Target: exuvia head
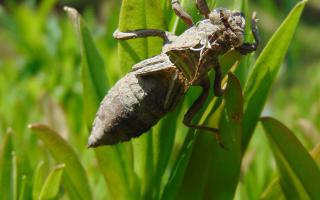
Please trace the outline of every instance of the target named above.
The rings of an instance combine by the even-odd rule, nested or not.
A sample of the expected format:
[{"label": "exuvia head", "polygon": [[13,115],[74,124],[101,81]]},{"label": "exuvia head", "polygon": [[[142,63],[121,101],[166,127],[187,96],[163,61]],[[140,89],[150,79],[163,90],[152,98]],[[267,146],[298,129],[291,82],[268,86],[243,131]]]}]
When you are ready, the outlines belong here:
[{"label": "exuvia head", "polygon": [[224,25],[229,28],[230,28],[234,31],[239,31],[244,32],[245,28],[245,19],[244,14],[238,11],[232,11],[228,9],[224,8],[218,8],[213,10],[212,10],[210,14],[209,13],[209,18],[212,24],[221,25],[223,24]]},{"label": "exuvia head", "polygon": [[241,45],[243,41],[244,37],[245,25],[245,19],[244,14],[238,11],[232,11],[228,9],[224,8],[218,8],[213,10],[212,10],[210,14],[209,15],[209,19],[212,24],[217,25],[222,25],[226,28],[231,30],[235,35],[235,36],[232,41],[233,45],[236,47]]}]

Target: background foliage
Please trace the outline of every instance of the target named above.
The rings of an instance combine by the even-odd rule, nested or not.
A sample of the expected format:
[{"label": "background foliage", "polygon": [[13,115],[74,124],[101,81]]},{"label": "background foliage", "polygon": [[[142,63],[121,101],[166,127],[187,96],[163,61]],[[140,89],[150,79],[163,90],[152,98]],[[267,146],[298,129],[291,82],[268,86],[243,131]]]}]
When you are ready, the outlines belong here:
[{"label": "background foliage", "polygon": [[[171,10],[169,0],[123,0],[122,4],[116,0],[92,1],[49,0],[45,1],[26,0],[22,1],[1,1],[0,10],[0,199],[233,199],[320,199],[319,185],[320,177],[319,167],[320,161],[320,49],[316,44],[320,30],[319,22],[320,8],[316,0],[302,1],[239,0],[218,1],[208,0],[211,9],[220,6],[245,11],[249,20],[253,9],[258,13],[261,44],[257,53],[242,58],[233,51],[220,58],[225,75],[230,69],[235,75],[229,74],[227,92],[223,98],[208,100],[207,105],[198,116],[198,121],[214,127],[219,126],[228,151],[219,148],[211,134],[188,129],[182,123],[182,118],[188,107],[200,92],[199,88],[191,88],[177,108],[146,134],[132,141],[114,146],[87,150],[86,143],[93,118],[100,101],[111,86],[128,71],[134,63],[158,53],[161,49],[162,40],[154,38],[117,42],[111,37],[114,29],[127,30],[141,28],[158,28],[179,34],[187,28],[175,16]],[[180,0],[195,21],[201,19],[192,0]],[[69,12],[71,21],[62,8],[66,5],[75,7],[82,15],[81,20],[77,13]],[[260,113],[277,118],[264,117],[258,124]],[[251,41],[252,37],[248,26],[246,40]]]}]

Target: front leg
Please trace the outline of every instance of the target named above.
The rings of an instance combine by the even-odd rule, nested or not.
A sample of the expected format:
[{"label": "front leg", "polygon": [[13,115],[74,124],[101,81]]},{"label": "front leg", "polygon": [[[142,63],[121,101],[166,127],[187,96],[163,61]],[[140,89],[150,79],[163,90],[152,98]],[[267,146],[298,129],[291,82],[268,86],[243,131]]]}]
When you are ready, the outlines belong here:
[{"label": "front leg", "polygon": [[208,20],[210,12],[207,2],[205,1],[207,0],[196,0],[196,5],[201,14],[205,16],[205,18],[207,18]]},{"label": "front leg", "polygon": [[127,40],[137,38],[154,37],[158,37],[162,38],[165,42],[170,42],[175,36],[172,34],[168,32],[162,30],[154,29],[140,29],[132,31],[124,32],[122,32],[117,29],[113,34],[113,36],[115,39],[122,40]]},{"label": "front leg", "polygon": [[259,34],[258,31],[257,22],[258,20],[256,18],[256,12],[253,12],[252,19],[251,21],[252,33],[254,37],[255,42],[251,44],[249,43],[245,43],[241,46],[237,48],[236,48],[240,53],[244,55],[252,52],[256,50],[259,44],[260,40]]},{"label": "front leg", "polygon": [[192,26],[193,24],[193,22],[191,16],[184,10],[180,4],[179,0],[173,0],[171,1],[172,7],[172,8],[177,16],[187,24],[187,25]]},{"label": "front leg", "polygon": [[223,89],[222,89],[221,85],[222,79],[222,75],[221,68],[219,64],[216,64],[214,68],[215,72],[214,87],[214,92],[215,96],[222,96],[225,90]]},{"label": "front leg", "polygon": [[223,148],[225,148],[225,146],[223,144],[220,134],[219,129],[205,126],[200,125],[192,124],[192,120],[193,118],[202,107],[208,97],[210,88],[210,82],[208,77],[206,77],[200,84],[200,85],[202,88],[202,92],[200,95],[192,105],[184,116],[184,118],[183,123],[187,126],[195,129],[207,131],[211,132],[215,134],[215,137],[219,145]]}]

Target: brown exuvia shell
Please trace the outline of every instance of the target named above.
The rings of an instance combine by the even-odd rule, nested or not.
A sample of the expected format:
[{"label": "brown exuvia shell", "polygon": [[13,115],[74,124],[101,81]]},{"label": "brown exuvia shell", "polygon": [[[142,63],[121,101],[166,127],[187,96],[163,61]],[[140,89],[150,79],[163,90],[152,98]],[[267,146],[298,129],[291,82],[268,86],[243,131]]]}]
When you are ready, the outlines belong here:
[{"label": "brown exuvia shell", "polygon": [[90,147],[94,147],[102,145],[110,145],[129,140],[134,137],[137,137],[148,130],[158,122],[174,105],[183,94],[184,92],[184,85],[180,82],[176,85],[180,86],[175,88],[175,97],[170,103],[171,105],[167,108],[164,106],[170,83],[170,79],[175,72],[174,68],[170,68],[170,70],[159,71],[158,73],[144,76],[138,75],[136,71],[131,72],[117,82],[109,91],[102,101],[93,124],[92,132],[89,138],[88,145]]},{"label": "brown exuvia shell", "polygon": [[[162,50],[161,54],[142,61],[133,66],[133,70],[120,80],[113,86],[105,97],[100,106],[96,116],[88,143],[88,147],[95,147],[103,145],[110,145],[129,140],[134,137],[137,137],[148,130],[158,122],[168,111],[172,110],[190,86],[196,85],[202,87],[203,91],[198,98],[191,106],[185,115],[183,123],[188,127],[203,130],[209,130],[215,133],[218,131],[210,127],[192,124],[192,120],[195,115],[204,104],[205,100],[208,96],[210,87],[208,72],[214,68],[215,74],[214,87],[215,95],[220,96],[223,92],[221,85],[222,74],[219,63],[218,57],[231,50],[238,50],[241,54],[245,54],[255,51],[258,43],[257,29],[253,22],[252,32],[256,42],[252,44],[247,43],[243,43],[245,23],[245,20],[241,13],[222,8],[216,9],[209,13],[207,7],[197,1],[198,8],[200,8],[201,13],[206,13],[206,18],[193,25],[187,30],[179,36],[159,30],[147,29],[125,32],[116,31],[114,35],[115,39],[129,39],[142,37],[157,36],[162,37],[165,43]],[[173,1],[174,11],[182,16],[185,22],[193,21],[186,15],[179,5],[178,1]]]}]

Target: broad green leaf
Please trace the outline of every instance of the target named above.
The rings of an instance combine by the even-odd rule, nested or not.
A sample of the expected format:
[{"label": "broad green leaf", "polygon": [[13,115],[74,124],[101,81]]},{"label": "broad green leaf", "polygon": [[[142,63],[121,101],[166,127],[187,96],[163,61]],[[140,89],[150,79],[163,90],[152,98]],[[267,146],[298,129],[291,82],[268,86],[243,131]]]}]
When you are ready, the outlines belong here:
[{"label": "broad green leaf", "polygon": [[11,153],[13,149],[12,133],[10,129],[5,135],[3,139],[1,144],[0,157],[0,199],[10,199],[13,197],[12,194],[12,181],[11,177],[13,168],[12,161],[12,157]]},{"label": "broad green leaf", "polygon": [[[181,152],[177,162],[174,166],[173,171],[170,177],[169,182],[166,186],[163,198],[164,199],[168,198],[169,196],[174,199],[178,190],[180,184],[184,182],[188,183],[192,183],[195,181],[183,181],[184,177],[183,174],[187,169],[188,164],[191,154],[193,150],[193,144],[200,148],[199,152],[201,160],[207,160],[204,157],[206,150],[201,150],[201,148],[206,148],[212,149],[212,141],[207,144],[207,147],[203,144],[197,145],[197,139],[195,143],[192,141],[196,138],[191,133],[195,130],[189,129],[189,133],[187,133],[188,136],[185,141],[183,147],[181,148]],[[240,60],[242,56],[236,51],[229,51],[224,55],[219,58],[219,61],[222,67],[222,73],[225,75],[231,68],[237,64],[238,60]],[[215,115],[216,117],[221,116],[216,111],[221,104],[221,99],[214,98],[208,105],[204,106],[206,108],[201,118],[200,123],[205,122],[209,116]],[[191,174],[195,171],[206,172],[200,169],[195,170],[191,168],[185,174]],[[209,126],[216,126],[217,123],[213,124],[211,119]],[[203,134],[198,134],[197,137],[202,137]],[[205,135],[203,141],[208,141]],[[196,166],[199,161],[193,161]],[[184,192],[179,192],[180,194],[184,194]],[[204,164],[200,166],[204,167]],[[194,187],[191,184],[190,187]],[[184,197],[179,196],[183,199]],[[198,156],[193,156],[196,158]],[[203,174],[206,176],[206,173]],[[210,134],[210,138],[212,139]],[[208,156],[209,158],[212,156]]]},{"label": "broad green leaf", "polygon": [[62,174],[64,170],[65,166],[65,164],[61,164],[54,167],[54,168],[50,173],[45,181],[40,193],[39,198],[40,199],[51,199],[57,196],[61,184]]},{"label": "broad green leaf", "polygon": [[282,191],[286,199],[310,199],[307,194],[301,182],[299,182],[298,178],[295,174],[290,165],[283,155],[281,153],[275,146],[275,144],[271,141],[270,140],[270,145],[276,161],[278,170],[280,175],[279,183]]},{"label": "broad green leaf", "polygon": [[206,184],[208,180],[208,175],[213,152],[212,151],[214,145],[216,141],[215,140],[212,133],[202,132],[204,131],[200,131],[196,134],[202,134],[195,139],[194,144],[186,170],[181,186],[178,191],[177,199],[188,199],[192,200],[203,199],[203,193],[205,189]]},{"label": "broad green leaf", "polygon": [[[142,0],[124,0],[121,7],[119,23],[119,31],[130,31],[138,29],[164,29],[164,23],[162,14],[161,9],[161,1],[159,0],[152,1]],[[128,72],[134,64],[144,59],[160,53],[161,48],[163,43],[162,39],[154,37],[137,39],[125,41],[120,41],[118,47],[120,62],[120,67],[126,71],[124,72]]]},{"label": "broad green leaf", "polygon": [[[273,180],[262,194],[260,198],[264,200],[271,200],[277,198],[275,197],[283,199],[285,198],[282,191],[280,183],[279,177],[277,177],[273,179]],[[320,144],[318,144],[310,153],[310,154],[314,160],[315,160],[319,167],[320,153]]]},{"label": "broad green leaf", "polygon": [[209,178],[206,186],[205,199],[233,199],[238,182],[241,164],[241,141],[242,127],[243,105],[243,99],[242,92],[239,80],[231,73],[229,73],[227,87],[224,97],[225,101],[225,108],[220,119],[220,123],[219,127],[222,140],[227,149],[223,149],[216,144],[212,147],[211,151],[213,151],[209,172]]},{"label": "broad green leaf", "polygon": [[[134,170],[140,180],[140,195],[139,199],[151,199],[153,194],[153,189],[155,188],[158,181],[153,180],[154,172],[153,162],[157,163],[163,158],[159,154],[161,146],[160,141],[163,134],[160,133],[154,136],[150,130],[149,132],[133,140],[134,162]],[[164,29],[164,20],[161,8],[161,0],[156,0],[152,1],[146,0],[124,0],[121,7],[119,23],[119,31],[130,31],[138,29]],[[118,49],[121,69],[125,72],[129,71],[133,65],[142,60],[157,54],[160,53],[163,40],[159,38],[143,38],[125,41],[119,41]],[[157,153],[156,158],[153,157],[153,150]],[[153,144],[155,144],[157,148],[153,148]],[[159,168],[156,170],[163,170]]]},{"label": "broad green leaf", "polygon": [[76,191],[80,199],[92,199],[90,188],[86,174],[86,173],[80,161],[78,156],[68,143],[58,134],[54,131],[48,127],[42,124],[33,124],[28,127],[32,129],[45,145],[57,162],[61,163],[65,163],[65,177],[70,184],[70,190]]},{"label": "broad green leaf", "polygon": [[37,199],[39,197],[43,184],[45,180],[45,174],[44,161],[40,161],[37,166],[35,170],[33,178],[32,195],[33,199]]},{"label": "broad green leaf", "polygon": [[[107,91],[108,85],[105,74],[103,62],[88,30],[85,24],[76,10],[72,8],[66,7],[65,10],[67,11],[75,26],[80,40],[82,51],[82,79],[84,98],[84,102],[86,115],[86,119],[88,130],[90,130],[96,112],[100,103]],[[110,191],[111,195],[115,199],[130,199],[136,197],[132,193],[136,190],[133,190],[135,179],[132,169],[131,143],[125,143],[127,144],[122,144],[111,147],[102,147],[95,149],[95,153],[98,160],[99,166],[103,174]]]},{"label": "broad green leaf", "polygon": [[193,140],[190,139],[189,142],[186,147],[181,153],[181,155],[178,160],[172,171],[171,175],[164,189],[161,199],[164,200],[175,200],[178,192],[179,186],[180,186],[188,164],[192,150],[193,144]]},{"label": "broad green leaf", "polygon": [[269,117],[265,117],[261,119],[261,121],[263,126],[272,145],[275,156],[282,181],[282,186],[285,191],[286,196],[291,195],[290,192],[296,190],[297,194],[301,194],[301,190],[298,188],[303,187],[306,192],[311,199],[320,199],[320,192],[319,188],[320,182],[320,171],[316,164],[310,155],[290,130],[282,124],[274,119]]},{"label": "broad green leaf", "polygon": [[[193,149],[184,179],[178,195],[178,199],[195,199],[232,198],[234,194],[238,179],[240,170],[240,158],[241,152],[240,147],[240,143],[242,112],[242,107],[243,103],[241,89],[239,82],[235,77],[236,76],[229,74],[228,85],[225,95],[225,105],[220,106],[219,110],[215,113],[213,118],[209,116],[205,124],[211,127],[216,127],[215,122],[213,121],[219,120],[219,114],[222,110],[222,116],[220,119],[220,123],[221,135],[223,142],[229,150],[222,149],[217,143],[214,137],[213,133],[209,133],[204,131],[198,131],[197,134]],[[221,179],[228,186],[224,187],[225,185],[221,183]],[[227,166],[233,167],[229,169]],[[221,168],[222,165],[226,167]],[[225,163],[224,165],[220,163]]]},{"label": "broad green leaf", "polygon": [[273,35],[264,49],[258,58],[253,68],[252,72],[249,76],[244,90],[244,116],[243,121],[244,125],[243,128],[242,147],[243,153],[246,148],[255,128],[264,105],[267,99],[268,94],[271,87],[275,79],[288,48],[295,31],[300,18],[301,13],[307,1],[301,1],[296,5],[283,22],[278,29]]}]

